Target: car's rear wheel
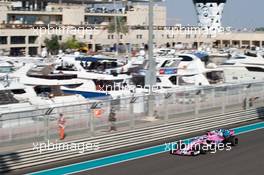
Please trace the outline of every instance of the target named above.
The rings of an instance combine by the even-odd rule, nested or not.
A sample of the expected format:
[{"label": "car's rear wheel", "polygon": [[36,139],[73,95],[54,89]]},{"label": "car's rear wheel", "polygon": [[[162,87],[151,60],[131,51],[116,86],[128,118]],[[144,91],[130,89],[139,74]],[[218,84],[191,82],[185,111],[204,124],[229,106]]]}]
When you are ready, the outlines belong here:
[{"label": "car's rear wheel", "polygon": [[199,150],[201,155],[202,154],[206,154],[207,152],[208,151],[204,149],[204,145],[202,144],[201,143]]}]

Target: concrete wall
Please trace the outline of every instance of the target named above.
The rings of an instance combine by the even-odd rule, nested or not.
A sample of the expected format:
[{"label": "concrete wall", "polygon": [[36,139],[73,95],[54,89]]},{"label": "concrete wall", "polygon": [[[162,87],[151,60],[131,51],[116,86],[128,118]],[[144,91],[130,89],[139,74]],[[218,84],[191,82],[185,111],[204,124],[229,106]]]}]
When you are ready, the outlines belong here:
[{"label": "concrete wall", "polygon": [[[128,11],[127,14],[127,19],[128,25],[144,25],[144,26],[148,25],[148,6],[136,5],[134,5],[133,11]],[[164,6],[154,6],[154,25],[159,26],[166,26],[166,7]]]},{"label": "concrete wall", "polygon": [[72,7],[64,7],[63,10],[63,17],[62,24],[65,25],[79,25],[84,24],[85,16],[84,18],[85,7],[83,6],[78,6],[74,7],[70,6]]},{"label": "concrete wall", "polygon": [[0,15],[1,13],[0,18],[0,23],[1,23],[5,22],[6,24],[7,20],[7,17],[8,7],[11,5],[10,2],[0,1]]}]

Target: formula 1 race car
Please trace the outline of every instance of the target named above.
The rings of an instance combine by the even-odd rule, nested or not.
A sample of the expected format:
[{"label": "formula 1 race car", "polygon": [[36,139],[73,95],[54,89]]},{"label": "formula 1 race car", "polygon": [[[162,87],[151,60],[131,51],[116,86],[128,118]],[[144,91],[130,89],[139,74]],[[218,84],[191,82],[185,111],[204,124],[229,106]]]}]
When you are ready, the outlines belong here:
[{"label": "formula 1 race car", "polygon": [[222,143],[226,145],[226,144],[230,144],[230,146],[236,146],[238,143],[238,139],[235,135],[234,130],[221,129],[217,129],[219,130],[210,131],[209,130],[206,134],[207,141],[206,139],[207,143],[213,144],[211,143],[214,143],[216,145],[220,143]]},{"label": "formula 1 race car", "polygon": [[182,142],[182,141],[176,143],[170,151],[171,154],[176,155],[180,155],[193,156],[201,154],[205,154],[209,151],[215,151],[221,148],[222,150],[225,146],[231,148],[231,146],[236,146],[238,143],[238,139],[235,135],[233,130],[219,129],[218,130],[210,131],[206,132],[206,134],[201,136],[195,137],[191,139],[186,142]]}]

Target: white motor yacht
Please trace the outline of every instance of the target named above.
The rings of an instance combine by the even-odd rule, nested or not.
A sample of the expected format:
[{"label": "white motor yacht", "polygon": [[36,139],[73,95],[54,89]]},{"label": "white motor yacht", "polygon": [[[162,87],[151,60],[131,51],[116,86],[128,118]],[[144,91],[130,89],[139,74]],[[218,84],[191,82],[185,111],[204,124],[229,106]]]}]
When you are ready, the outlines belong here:
[{"label": "white motor yacht", "polygon": [[237,83],[246,82],[259,81],[263,81],[264,79],[264,59],[261,55],[257,54],[237,54],[230,59],[225,62],[221,65],[224,71],[225,81],[228,83]]}]

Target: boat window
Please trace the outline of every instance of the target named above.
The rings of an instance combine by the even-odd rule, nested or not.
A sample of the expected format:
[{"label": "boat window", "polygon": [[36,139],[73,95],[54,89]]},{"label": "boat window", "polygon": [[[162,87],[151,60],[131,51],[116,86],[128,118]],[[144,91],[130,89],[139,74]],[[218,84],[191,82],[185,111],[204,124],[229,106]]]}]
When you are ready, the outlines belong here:
[{"label": "boat window", "polygon": [[180,61],[193,61],[193,58],[192,58],[188,56],[178,56],[183,59]]},{"label": "boat window", "polygon": [[82,83],[78,84],[66,85],[64,87],[70,88],[70,89],[79,87],[84,83]]},{"label": "boat window", "polygon": [[12,67],[0,67],[0,73],[10,73],[14,70],[13,69]]},{"label": "boat window", "polygon": [[175,76],[171,76],[169,79],[173,85],[177,85],[177,77]]},{"label": "boat window", "polygon": [[166,60],[162,65],[161,67],[177,67],[179,65],[180,61],[172,60]]},{"label": "boat window", "polygon": [[257,54],[255,53],[250,52],[246,52],[245,55],[248,56],[253,57],[257,57]]},{"label": "boat window", "polygon": [[166,67],[171,64],[171,60],[167,60],[160,66],[162,67]]},{"label": "boat window", "polygon": [[223,63],[220,65],[235,65],[235,63]]},{"label": "boat window", "polygon": [[208,72],[207,71],[206,76],[210,84],[216,84],[222,82],[224,78],[223,78],[224,76],[222,71],[211,71],[213,72]]},{"label": "boat window", "polygon": [[62,94],[61,89],[60,91],[60,86],[37,86],[35,87],[34,88],[34,89],[38,96],[46,97],[50,97],[50,95],[55,96],[61,96]]},{"label": "boat window", "polygon": [[80,65],[85,69],[90,71],[95,70],[100,71],[104,71],[106,69],[111,69],[116,68],[118,67],[118,63],[113,61],[112,62],[108,61],[101,62],[97,61],[98,62],[81,62]]},{"label": "boat window", "polygon": [[158,77],[157,76],[156,81],[157,83],[161,83],[161,79]]},{"label": "boat window", "polygon": [[236,57],[234,58],[236,59],[246,59],[246,57],[238,56]]},{"label": "boat window", "polygon": [[12,95],[11,91],[2,90],[4,91],[0,91],[0,98],[1,96],[0,101],[0,105],[11,104],[20,102],[18,100],[14,98],[13,93]]},{"label": "boat window", "polygon": [[194,81],[194,77],[195,79],[194,75],[186,75],[182,76],[179,76],[178,81],[178,85],[194,85],[195,84]]},{"label": "boat window", "polygon": [[37,95],[41,96],[46,97],[51,93],[51,88],[48,86],[36,86],[34,89]]},{"label": "boat window", "polygon": [[10,91],[14,94],[24,94],[25,92],[25,90],[23,89],[15,89]]},{"label": "boat window", "polygon": [[253,72],[264,72],[264,69],[259,67],[246,67],[247,70]]},{"label": "boat window", "polygon": [[68,64],[64,65],[58,66],[56,70],[61,71],[77,71],[77,68],[72,64]]}]

